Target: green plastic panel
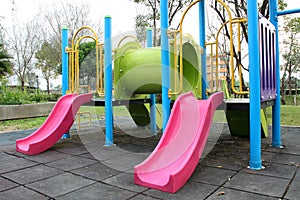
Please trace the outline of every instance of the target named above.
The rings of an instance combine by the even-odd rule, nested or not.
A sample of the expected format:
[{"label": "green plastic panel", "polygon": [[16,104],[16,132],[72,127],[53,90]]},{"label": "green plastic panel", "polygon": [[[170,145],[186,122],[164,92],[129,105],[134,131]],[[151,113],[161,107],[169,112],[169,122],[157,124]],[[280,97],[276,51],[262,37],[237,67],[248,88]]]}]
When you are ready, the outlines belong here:
[{"label": "green plastic panel", "polygon": [[[158,47],[142,49],[140,45],[132,41],[125,44],[122,47],[115,49],[114,72],[115,99],[120,100],[126,100],[134,98],[144,98],[146,94],[154,94],[161,93],[161,48]],[[202,79],[201,81],[200,48],[190,35],[185,35],[183,38],[183,89],[182,93],[192,91],[197,98],[201,99],[201,87]],[[177,79],[179,85],[179,67],[174,65],[174,46],[170,45],[170,86],[173,91],[174,89],[174,79]],[[179,55],[179,45],[175,48],[176,50],[178,65],[180,60]],[[178,72],[174,78],[174,69]],[[172,99],[176,99],[177,96],[173,96]]]}]

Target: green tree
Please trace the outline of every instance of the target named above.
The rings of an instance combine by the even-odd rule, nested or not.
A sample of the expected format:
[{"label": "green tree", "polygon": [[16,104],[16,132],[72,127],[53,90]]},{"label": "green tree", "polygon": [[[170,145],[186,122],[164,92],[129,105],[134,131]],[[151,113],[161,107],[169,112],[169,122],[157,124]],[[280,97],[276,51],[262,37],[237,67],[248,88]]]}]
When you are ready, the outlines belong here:
[{"label": "green tree", "polygon": [[300,49],[299,44],[300,44],[298,39],[300,34],[300,18],[285,18],[284,31],[288,36],[289,37],[284,40],[284,44],[286,48],[283,48],[285,52],[282,55],[285,61],[285,63],[282,67],[283,75],[281,81],[281,87],[282,91],[281,96],[281,100],[282,104],[286,104],[285,99],[285,95],[286,93],[285,91],[288,87],[289,91],[289,95],[293,95],[292,94],[293,85],[295,85],[295,79],[293,78],[293,74],[298,72],[300,70],[299,66],[300,60]]},{"label": "green tree", "polygon": [[48,42],[44,42],[39,50],[36,52],[35,57],[37,60],[36,64],[35,65],[37,68],[41,70],[43,77],[46,81],[47,85],[47,92],[49,95],[50,91],[50,79],[55,78],[57,75],[57,70],[60,63],[58,61],[55,57],[55,55],[50,52],[52,52],[56,51],[56,49],[52,44]]},{"label": "green tree", "polygon": [[135,27],[137,38],[142,44],[143,45],[145,46],[147,32],[146,34],[147,28],[151,27],[150,26],[149,19],[150,21],[149,15],[138,14],[135,19]]},{"label": "green tree", "polygon": [[38,27],[35,21],[31,21],[22,26],[16,23],[13,24],[13,28],[12,33],[9,37],[9,43],[11,54],[14,55],[13,65],[13,69],[14,73],[18,78],[21,85],[22,90],[25,90],[25,84],[28,78],[28,74],[32,72],[34,64],[34,55],[36,50],[39,46],[39,42],[37,37],[37,33]]},{"label": "green tree", "polygon": [[96,83],[96,58],[95,47],[95,43],[94,41],[92,42],[84,42],[79,45],[79,53],[80,73],[80,83],[83,85],[90,85],[91,87],[91,89],[95,89]]},{"label": "green tree", "polygon": [[3,44],[0,44],[0,79],[7,75],[11,75],[13,73],[12,69],[12,65],[9,59],[11,58],[8,54],[6,50],[4,48]]},{"label": "green tree", "polygon": [[[35,17],[40,19],[40,32],[39,36],[42,41],[51,41],[52,46],[56,49],[51,49],[51,53],[56,60],[60,63],[61,61],[61,31],[63,27],[67,27],[69,31],[69,37],[70,41],[80,27],[90,25],[88,26],[95,27],[96,32],[101,32],[101,29],[99,23],[93,24],[90,17],[90,6],[85,2],[81,3],[67,2],[63,2],[59,4],[55,3],[51,4],[52,9],[47,8],[43,9],[41,7],[40,13]],[[62,72],[61,63],[58,67],[59,75]],[[80,36],[85,33],[83,30]],[[98,34],[100,39],[100,34]]]},{"label": "green tree", "polygon": [[[134,3],[145,5],[149,10],[147,14],[141,14],[137,15],[136,19],[136,27],[138,27],[137,25],[141,25],[142,27],[150,25],[153,29],[153,40],[154,46],[157,46],[159,43],[157,35],[157,21],[160,20],[160,16],[159,12],[160,6],[160,0],[133,0]],[[169,25],[171,25],[177,13],[181,11],[183,7],[187,6],[193,2],[193,0],[170,0],[168,1]],[[139,33],[139,31],[136,32]],[[142,36],[137,36],[140,37]]]}]

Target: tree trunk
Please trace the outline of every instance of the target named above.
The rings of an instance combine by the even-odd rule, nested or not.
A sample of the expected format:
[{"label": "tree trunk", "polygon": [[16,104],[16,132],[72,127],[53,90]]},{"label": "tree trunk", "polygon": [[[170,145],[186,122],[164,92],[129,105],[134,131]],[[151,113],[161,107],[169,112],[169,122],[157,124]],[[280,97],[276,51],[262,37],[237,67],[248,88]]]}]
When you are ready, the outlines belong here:
[{"label": "tree trunk", "polygon": [[281,103],[282,105],[286,105],[286,101],[285,96],[286,91],[284,90],[286,90],[285,87],[286,87],[285,84],[285,74],[284,74],[281,80]]},{"label": "tree trunk", "polygon": [[50,83],[49,79],[46,79],[47,87],[47,94],[50,94]]},{"label": "tree trunk", "polygon": [[[157,32],[156,17],[156,7],[154,7],[153,10],[153,19],[154,17],[153,22],[153,30],[154,28],[153,35],[153,46],[157,46]],[[155,4],[156,6],[156,3]]]},{"label": "tree trunk", "polygon": [[289,90],[289,95],[292,96],[292,77],[291,76],[292,72],[290,70],[290,66],[289,69],[289,74],[288,78]]},{"label": "tree trunk", "polygon": [[21,90],[24,91],[25,91],[25,80],[23,79],[21,79]]}]

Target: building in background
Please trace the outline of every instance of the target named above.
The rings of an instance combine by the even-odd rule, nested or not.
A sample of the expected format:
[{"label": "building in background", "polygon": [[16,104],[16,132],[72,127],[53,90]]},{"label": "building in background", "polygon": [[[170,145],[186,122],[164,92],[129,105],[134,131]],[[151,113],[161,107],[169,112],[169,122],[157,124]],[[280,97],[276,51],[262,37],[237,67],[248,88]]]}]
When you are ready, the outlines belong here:
[{"label": "building in background", "polygon": [[206,62],[207,66],[207,84],[210,89],[211,87],[211,89],[216,87],[216,72],[218,71],[218,75],[219,85],[220,85],[222,80],[226,80],[227,74],[228,73],[227,68],[227,64],[229,60],[229,56],[225,54],[222,54],[218,56],[218,69],[217,71],[216,63],[217,65],[216,58],[217,59],[215,55],[208,55],[207,58]]}]

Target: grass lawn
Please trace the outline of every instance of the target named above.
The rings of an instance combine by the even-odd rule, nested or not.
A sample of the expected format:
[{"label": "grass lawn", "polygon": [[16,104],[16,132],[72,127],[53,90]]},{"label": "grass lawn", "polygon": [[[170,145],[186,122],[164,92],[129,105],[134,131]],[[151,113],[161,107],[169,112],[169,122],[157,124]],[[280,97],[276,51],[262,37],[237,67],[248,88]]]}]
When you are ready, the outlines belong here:
[{"label": "grass lawn", "polygon": [[[41,117],[37,118],[33,118],[18,120],[14,120],[0,121],[0,132],[7,132],[11,131],[20,130],[31,129],[40,127],[43,122],[45,121],[46,117]],[[292,126],[300,126],[300,106],[282,105],[281,108],[281,125]],[[95,107],[85,106],[80,109],[81,112],[90,112],[92,116],[92,120],[96,120],[103,117],[105,112],[104,107]],[[130,116],[128,110],[123,106],[118,107],[114,107],[114,116]],[[214,121],[222,122],[226,121],[224,112],[220,110],[215,112]],[[269,124],[273,123],[272,122],[272,118],[271,114],[273,110],[269,107],[267,110],[267,115]],[[81,116],[80,121],[85,121],[89,120],[86,114]]]},{"label": "grass lawn", "polygon": [[[281,108],[281,125],[292,126],[300,126],[300,106],[282,105]],[[269,124],[273,123],[272,122],[272,110],[271,108],[267,108],[267,115]]]}]

